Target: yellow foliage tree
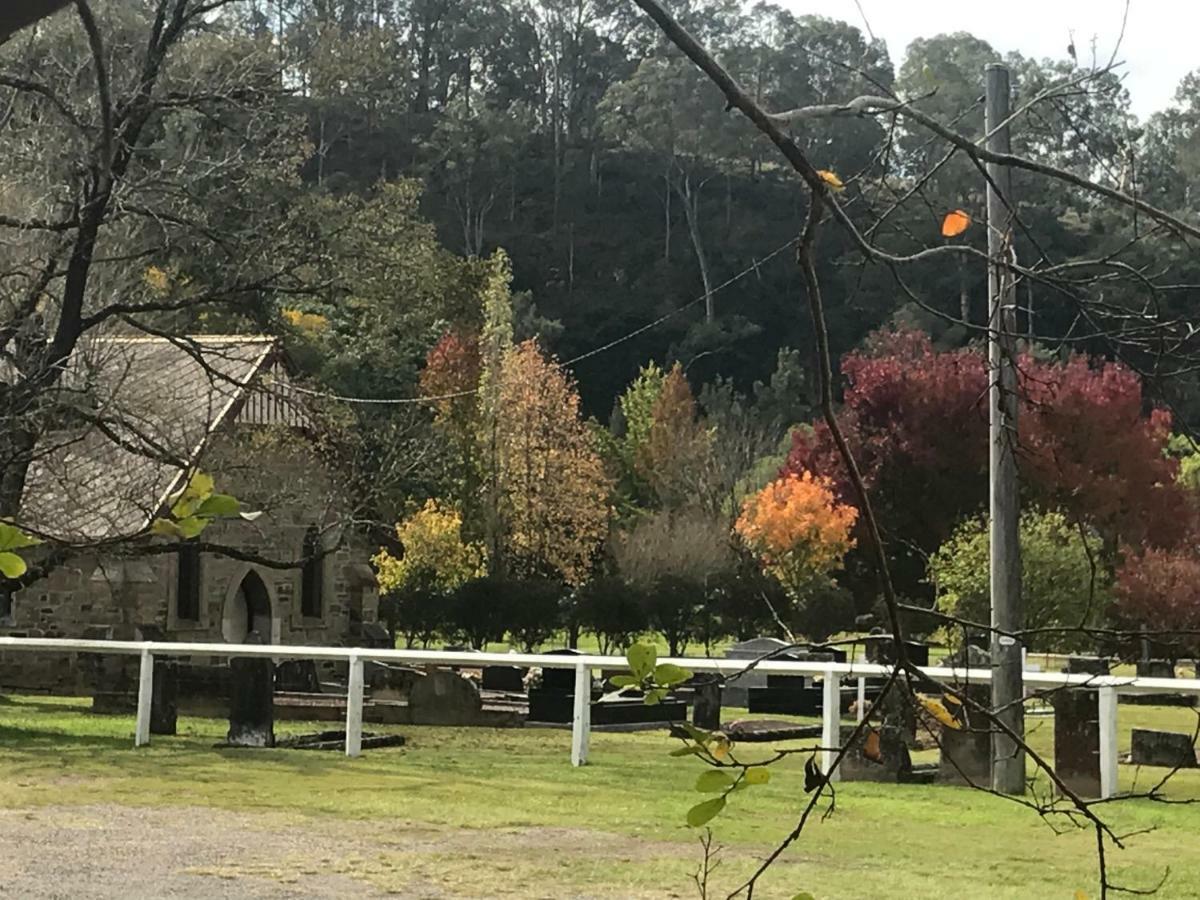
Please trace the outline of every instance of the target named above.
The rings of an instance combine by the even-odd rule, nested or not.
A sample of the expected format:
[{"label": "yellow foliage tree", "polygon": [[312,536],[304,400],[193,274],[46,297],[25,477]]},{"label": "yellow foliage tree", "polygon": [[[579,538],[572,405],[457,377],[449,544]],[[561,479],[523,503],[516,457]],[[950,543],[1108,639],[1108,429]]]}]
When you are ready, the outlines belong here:
[{"label": "yellow foliage tree", "polygon": [[827,575],[839,565],[845,553],[853,547],[854,541],[850,534],[858,513],[854,507],[838,503],[827,480],[805,472],[799,475],[789,474],[776,480],[746,499],[735,529],[749,548],[758,556],[765,570],[776,577],[793,595],[799,595],[817,578]]},{"label": "yellow foliage tree", "polygon": [[428,500],[424,507],[396,525],[396,535],[404,550],[403,556],[398,559],[382,548],[372,559],[377,569],[380,589],[385,592],[401,590],[418,579],[423,587],[431,582],[442,590],[452,590],[468,580],[484,575],[485,556],[481,545],[461,539],[462,518],[456,510],[442,506],[437,500]]},{"label": "yellow foliage tree", "polygon": [[611,486],[591,432],[579,415],[579,396],[563,370],[543,357],[535,341],[529,340],[505,351],[496,384],[497,405],[503,413],[495,419],[494,458],[499,523],[498,546],[503,556],[499,568],[505,575],[524,568],[526,574],[557,574],[573,585],[586,580],[595,552],[607,534]]}]

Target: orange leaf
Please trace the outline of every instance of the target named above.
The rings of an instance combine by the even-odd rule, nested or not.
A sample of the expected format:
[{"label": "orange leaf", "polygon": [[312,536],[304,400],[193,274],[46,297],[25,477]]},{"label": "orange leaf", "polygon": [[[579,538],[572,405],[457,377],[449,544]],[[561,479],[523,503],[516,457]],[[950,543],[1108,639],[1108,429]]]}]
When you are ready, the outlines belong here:
[{"label": "orange leaf", "polygon": [[956,209],[945,216],[942,225],[941,232],[944,237],[954,237],[963,233],[971,224],[971,217],[964,211],[960,209]]},{"label": "orange leaf", "polygon": [[880,735],[878,731],[870,730],[867,734],[863,747],[863,755],[868,759],[877,763],[883,763],[883,759],[881,747]]},{"label": "orange leaf", "polygon": [[844,190],[844,184],[838,175],[829,170],[818,170],[817,173],[826,184],[835,192],[839,192]]}]

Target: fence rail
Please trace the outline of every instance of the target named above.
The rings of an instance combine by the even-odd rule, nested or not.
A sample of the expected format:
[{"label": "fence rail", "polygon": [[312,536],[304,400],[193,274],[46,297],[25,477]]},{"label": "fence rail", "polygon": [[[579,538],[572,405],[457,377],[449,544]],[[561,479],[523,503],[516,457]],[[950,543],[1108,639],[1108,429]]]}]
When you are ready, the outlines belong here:
[{"label": "fence rail", "polygon": [[[0,637],[0,651],[114,654],[140,657],[135,746],[149,744],[154,657],[204,656],[345,661],[348,665],[345,755],[355,757],[361,753],[364,662],[387,662],[462,667],[494,665],[570,669],[576,670],[571,756],[573,766],[587,764],[590,733],[590,685],[593,670],[619,671],[629,669],[626,658],[588,654],[494,653],[282,645],[122,641]],[[694,658],[661,659],[696,672],[710,672],[733,676],[751,667],[766,674],[811,676],[824,681],[822,720],[823,770],[833,779],[832,763],[840,737],[840,687],[842,680],[857,679],[860,712],[867,678],[887,676],[891,669],[886,665],[852,662]],[[1116,795],[1118,755],[1117,738],[1118,695],[1125,694],[1175,693],[1200,696],[1200,679],[1151,678],[1025,671],[1023,675],[1026,690],[1046,691],[1064,688],[1097,689],[1099,696],[1101,792],[1104,799]],[[933,679],[953,684],[989,683],[992,675],[988,668],[924,667],[920,670]]]}]

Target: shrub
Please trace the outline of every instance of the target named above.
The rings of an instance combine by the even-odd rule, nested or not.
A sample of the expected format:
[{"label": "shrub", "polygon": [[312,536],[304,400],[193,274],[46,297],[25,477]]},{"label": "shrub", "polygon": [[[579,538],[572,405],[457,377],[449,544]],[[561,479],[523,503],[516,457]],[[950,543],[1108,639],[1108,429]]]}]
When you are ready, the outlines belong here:
[{"label": "shrub", "polygon": [[648,627],[644,599],[638,589],[617,577],[602,577],[586,583],[575,593],[573,610],[580,627],[596,636],[601,654],[624,652]]}]

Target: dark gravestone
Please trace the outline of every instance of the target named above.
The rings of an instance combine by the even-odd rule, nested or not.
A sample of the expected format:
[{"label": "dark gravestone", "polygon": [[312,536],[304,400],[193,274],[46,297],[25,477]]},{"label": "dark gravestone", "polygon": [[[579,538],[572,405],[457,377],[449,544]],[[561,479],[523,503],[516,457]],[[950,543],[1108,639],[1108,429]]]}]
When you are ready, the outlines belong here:
[{"label": "dark gravestone", "polygon": [[822,734],[822,725],[805,725],[789,721],[765,719],[763,720],[737,720],[725,726],[724,732],[732,740],[742,742],[767,742],[802,739],[819,739]]},{"label": "dark gravestone", "polygon": [[174,660],[156,659],[154,665],[150,718],[150,734],[167,735],[175,735],[177,731],[178,693],[178,665]]},{"label": "dark gravestone", "polygon": [[[570,695],[574,694],[576,672],[574,668],[543,668],[540,688],[544,691]],[[576,656],[581,655],[578,651],[569,649],[550,650],[548,655],[561,656]]]},{"label": "dark gravestone", "polygon": [[279,664],[275,672],[275,683],[276,689],[282,692],[311,693],[320,693],[321,689],[319,675],[314,661],[310,659],[298,659],[296,660],[287,660]]},{"label": "dark gravestone", "polygon": [[[903,731],[893,725],[883,725],[879,727],[866,727],[844,756],[839,770],[843,781],[897,782],[906,780],[912,769],[911,759]],[[840,733],[842,746],[848,745],[856,726],[842,725]]]},{"label": "dark gravestone", "polygon": [[[883,665],[895,663],[895,641],[890,635],[876,634],[871,636],[865,643],[865,650],[868,662]],[[929,662],[929,648],[927,644],[911,641],[903,641],[907,657],[914,664],[918,666],[927,666]]]},{"label": "dark gravestone", "polygon": [[[232,746],[263,747],[274,747],[273,715],[274,665],[269,658],[237,657],[230,660],[231,680],[229,727],[226,743]],[[256,632],[250,632],[244,640],[244,644],[264,644],[263,638]]]},{"label": "dark gravestone", "polygon": [[1073,656],[1068,658],[1065,673],[1072,674],[1106,675],[1110,673],[1111,660],[1103,657],[1085,657]]},{"label": "dark gravestone", "polygon": [[1145,765],[1175,768],[1197,768],[1197,759],[1191,735],[1142,729],[1134,729],[1132,733],[1131,754],[1131,762],[1136,765]]},{"label": "dark gravestone", "polygon": [[1167,678],[1175,678],[1175,667],[1172,660],[1145,659],[1136,661],[1136,677]]},{"label": "dark gravestone", "polygon": [[482,670],[482,680],[481,685],[484,690],[489,690],[514,693],[521,693],[525,692],[524,677],[524,670],[514,666],[485,666]]},{"label": "dark gravestone", "polygon": [[720,729],[721,709],[721,683],[716,677],[703,677],[693,682],[694,691],[693,712],[693,724],[698,728],[709,730],[716,730]]},{"label": "dark gravestone", "polygon": [[1086,798],[1100,797],[1099,721],[1098,712],[1098,695],[1096,691],[1085,689],[1065,689],[1052,694],[1051,700],[1054,710],[1054,757],[1055,771],[1063,783],[1079,796]]},{"label": "dark gravestone", "polygon": [[[988,722],[982,714],[974,713],[969,705],[962,711],[965,721],[960,729],[941,727],[938,739],[940,754],[937,781],[941,783],[980,786],[990,786],[991,776],[991,733]],[[988,707],[990,698],[990,687],[984,683],[964,687],[969,699],[982,706]]]},{"label": "dark gravestone", "polygon": [[479,723],[482,707],[482,701],[478,690],[472,682],[452,671],[443,669],[435,669],[414,682],[409,693],[409,709],[413,724],[444,725],[470,725]]}]

